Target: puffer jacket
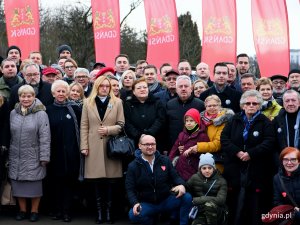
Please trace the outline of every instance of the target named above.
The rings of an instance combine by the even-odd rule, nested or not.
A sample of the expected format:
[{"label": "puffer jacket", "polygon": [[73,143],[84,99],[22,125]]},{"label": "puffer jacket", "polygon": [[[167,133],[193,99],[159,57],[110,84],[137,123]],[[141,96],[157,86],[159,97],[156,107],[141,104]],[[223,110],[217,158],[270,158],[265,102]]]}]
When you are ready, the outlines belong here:
[{"label": "puffer jacket", "polygon": [[[196,205],[202,205],[206,203],[207,202],[213,202],[217,205],[220,206],[224,206],[225,204],[227,193],[227,184],[225,179],[221,176],[217,170],[216,169],[210,178],[208,178],[204,177],[201,173],[202,172],[199,172],[193,175],[187,182],[187,188],[193,197],[193,204]],[[216,181],[209,192],[207,193],[207,192],[212,184],[215,180],[217,180]],[[205,197],[206,192],[207,194]]]},{"label": "puffer jacket", "polygon": [[9,154],[9,178],[20,181],[35,181],[43,179],[46,175],[46,168],[41,165],[41,161],[49,162],[50,158],[50,129],[48,117],[45,111],[45,106],[37,98],[32,105],[28,109],[26,113],[22,113],[20,104],[18,103],[10,115],[10,124],[11,138]]}]

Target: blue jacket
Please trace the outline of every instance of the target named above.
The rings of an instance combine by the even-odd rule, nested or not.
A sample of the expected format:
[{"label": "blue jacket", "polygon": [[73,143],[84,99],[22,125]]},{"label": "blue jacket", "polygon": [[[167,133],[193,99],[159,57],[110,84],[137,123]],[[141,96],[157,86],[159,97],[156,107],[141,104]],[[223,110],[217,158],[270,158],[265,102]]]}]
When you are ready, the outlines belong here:
[{"label": "blue jacket", "polygon": [[137,203],[144,202],[156,204],[161,202],[167,198],[170,194],[171,188],[180,184],[185,185],[185,182],[180,178],[168,157],[160,154],[157,150],[155,154],[155,159],[152,173],[149,163],[142,159],[142,155],[141,150],[137,149],[135,154],[136,158],[129,164],[127,172],[125,184],[128,197],[130,203],[133,207]]}]

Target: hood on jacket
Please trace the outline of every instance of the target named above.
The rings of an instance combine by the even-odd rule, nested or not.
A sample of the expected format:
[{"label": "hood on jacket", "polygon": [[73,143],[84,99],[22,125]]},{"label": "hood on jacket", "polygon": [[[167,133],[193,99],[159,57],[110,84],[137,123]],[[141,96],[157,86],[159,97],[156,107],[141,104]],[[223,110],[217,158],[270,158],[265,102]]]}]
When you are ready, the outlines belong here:
[{"label": "hood on jacket", "polygon": [[221,111],[221,112],[214,120],[213,118],[213,122],[214,126],[219,126],[223,124],[224,123],[228,122],[235,114],[233,110],[227,108],[223,108]]}]

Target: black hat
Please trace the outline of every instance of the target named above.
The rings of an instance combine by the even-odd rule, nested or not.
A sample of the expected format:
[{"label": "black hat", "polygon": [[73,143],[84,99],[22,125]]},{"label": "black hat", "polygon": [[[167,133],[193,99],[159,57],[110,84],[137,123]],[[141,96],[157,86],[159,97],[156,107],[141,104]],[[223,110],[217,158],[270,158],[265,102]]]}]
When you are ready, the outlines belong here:
[{"label": "black hat", "polygon": [[296,73],[300,74],[300,70],[298,69],[294,69],[290,70],[290,71],[288,75],[288,79],[290,75],[290,74],[295,73]]},{"label": "black hat", "polygon": [[62,45],[58,47],[58,51],[59,55],[64,51],[66,50],[70,52],[71,54],[72,52],[72,50],[70,46],[65,44],[63,45]]},{"label": "black hat", "polygon": [[93,65],[93,68],[94,70],[97,66],[106,67],[105,63],[101,62],[97,62]]},{"label": "black hat", "polygon": [[175,70],[172,70],[168,71],[165,75],[166,78],[168,75],[175,75],[179,76],[179,73]]},{"label": "black hat", "polygon": [[270,77],[271,81],[275,80],[276,79],[280,79],[285,81],[286,83],[288,79],[286,76],[285,76],[278,74],[276,75],[274,75]]},{"label": "black hat", "polygon": [[19,51],[20,56],[21,58],[21,51],[19,47],[14,45],[11,46],[7,49],[6,56],[8,56],[9,51],[13,49],[15,49]]}]

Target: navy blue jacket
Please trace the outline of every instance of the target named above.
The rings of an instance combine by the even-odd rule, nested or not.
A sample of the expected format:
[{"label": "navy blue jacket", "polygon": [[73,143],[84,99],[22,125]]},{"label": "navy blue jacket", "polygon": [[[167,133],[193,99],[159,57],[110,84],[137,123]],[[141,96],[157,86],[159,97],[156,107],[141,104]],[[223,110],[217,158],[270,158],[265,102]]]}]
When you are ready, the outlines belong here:
[{"label": "navy blue jacket", "polygon": [[178,185],[185,185],[185,183],[181,177],[177,173],[170,160],[167,156],[161,155],[157,150],[155,154],[155,159],[152,173],[149,163],[142,159],[141,154],[141,150],[137,149],[136,152],[136,158],[129,164],[127,172],[125,184],[128,197],[129,201],[132,206],[140,202],[144,202],[156,204],[161,202],[167,198],[170,194],[171,188]]}]

